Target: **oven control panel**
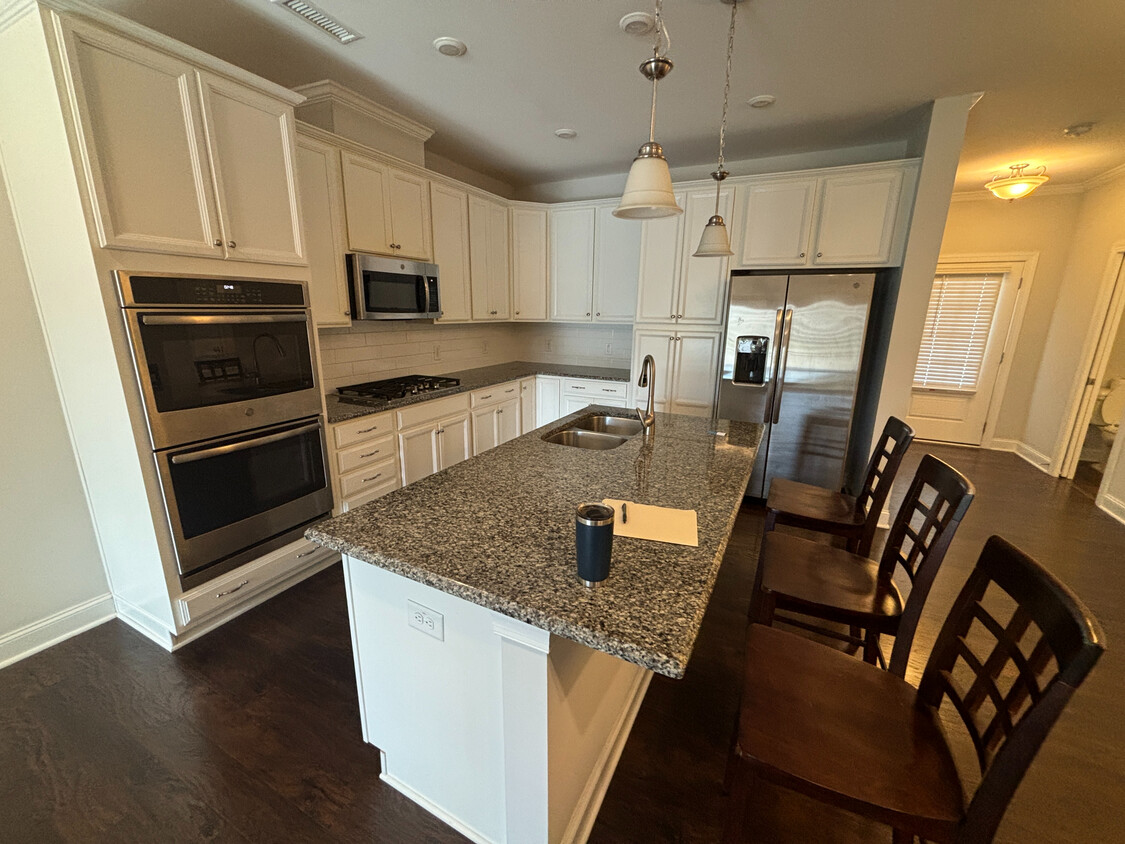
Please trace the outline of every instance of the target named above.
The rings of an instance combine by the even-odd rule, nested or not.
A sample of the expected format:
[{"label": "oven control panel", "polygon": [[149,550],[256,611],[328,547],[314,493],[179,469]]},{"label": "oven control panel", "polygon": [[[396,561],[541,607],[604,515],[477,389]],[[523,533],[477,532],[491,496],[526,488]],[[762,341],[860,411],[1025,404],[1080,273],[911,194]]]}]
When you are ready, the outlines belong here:
[{"label": "oven control panel", "polygon": [[123,307],[148,306],[194,307],[274,307],[305,308],[306,304],[304,287],[300,282],[219,278],[132,275],[117,273]]}]

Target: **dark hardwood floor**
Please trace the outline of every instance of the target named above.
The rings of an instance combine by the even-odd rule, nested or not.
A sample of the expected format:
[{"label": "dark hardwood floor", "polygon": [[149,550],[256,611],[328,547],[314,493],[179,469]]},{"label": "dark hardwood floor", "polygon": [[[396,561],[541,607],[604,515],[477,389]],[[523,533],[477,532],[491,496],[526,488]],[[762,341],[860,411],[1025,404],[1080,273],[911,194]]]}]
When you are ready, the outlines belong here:
[{"label": "dark hardwood floor", "polygon": [[[335,566],[170,656],[120,622],[111,622],[0,671],[0,841],[273,841],[460,842],[466,840],[378,780],[379,752],[361,741],[342,576]],[[999,841],[1125,842],[1125,726],[1120,703],[1125,674],[1125,646],[1118,639],[1125,613],[1125,528],[1099,511],[1073,484],[1044,475],[1011,454],[915,444],[901,471],[908,478],[927,449],[955,465],[976,482],[978,493],[935,584],[919,635],[913,670],[923,663],[938,626],[987,536],[999,532],[1045,562],[1087,601],[1108,632],[1109,650],[1048,741],[1005,818]],[[740,517],[685,680],[654,678],[590,838],[591,842],[716,842],[726,804],[719,788],[738,698],[742,635],[762,523],[762,511],[750,507]],[[890,842],[888,831],[782,790],[764,786],[755,798],[756,842]]]}]

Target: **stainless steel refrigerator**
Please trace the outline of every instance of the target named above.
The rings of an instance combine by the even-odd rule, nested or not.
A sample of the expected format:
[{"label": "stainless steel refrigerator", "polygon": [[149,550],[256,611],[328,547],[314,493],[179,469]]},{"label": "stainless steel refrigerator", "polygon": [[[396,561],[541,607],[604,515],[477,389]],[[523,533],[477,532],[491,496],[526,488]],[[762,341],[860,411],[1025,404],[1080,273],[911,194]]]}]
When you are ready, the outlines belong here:
[{"label": "stainless steel refrigerator", "polygon": [[766,431],[746,495],[766,498],[772,478],[782,477],[834,489],[841,488],[874,280],[874,274],[774,275],[732,275],[718,401],[719,417],[766,423]]}]

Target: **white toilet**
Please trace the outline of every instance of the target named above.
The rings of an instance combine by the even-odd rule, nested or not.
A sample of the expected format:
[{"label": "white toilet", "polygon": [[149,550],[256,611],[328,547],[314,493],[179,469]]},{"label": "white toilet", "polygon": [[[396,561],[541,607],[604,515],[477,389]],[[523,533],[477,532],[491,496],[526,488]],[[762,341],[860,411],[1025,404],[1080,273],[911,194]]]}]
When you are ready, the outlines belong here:
[{"label": "white toilet", "polygon": [[1125,409],[1125,379],[1115,378],[1110,380],[1104,389],[1100,391],[1098,400],[1090,423],[1100,429],[1101,437],[1111,447],[1117,434]]}]

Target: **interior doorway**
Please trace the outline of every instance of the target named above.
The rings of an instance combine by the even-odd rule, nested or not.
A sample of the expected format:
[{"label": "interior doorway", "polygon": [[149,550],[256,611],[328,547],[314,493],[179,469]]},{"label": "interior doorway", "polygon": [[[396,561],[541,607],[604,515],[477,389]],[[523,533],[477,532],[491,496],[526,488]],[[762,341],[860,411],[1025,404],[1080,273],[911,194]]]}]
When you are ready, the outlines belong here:
[{"label": "interior doorway", "polygon": [[1025,258],[1001,260],[965,259],[941,259],[937,268],[916,365],[907,420],[920,439],[966,445],[982,446],[987,429],[994,428],[1010,365],[1008,349],[1017,339],[1034,260]]},{"label": "interior doorway", "polygon": [[1121,418],[1120,405],[1125,399],[1125,328],[1121,315],[1125,307],[1125,255],[1120,248],[1115,248],[1108,277],[1110,281],[1108,293],[1100,300],[1106,303],[1100,323],[1095,325],[1096,337],[1088,368],[1080,373],[1084,380],[1078,407],[1059,474],[1063,477],[1074,479],[1080,488],[1096,496],[1103,480],[1107,464],[1113,451]]}]

